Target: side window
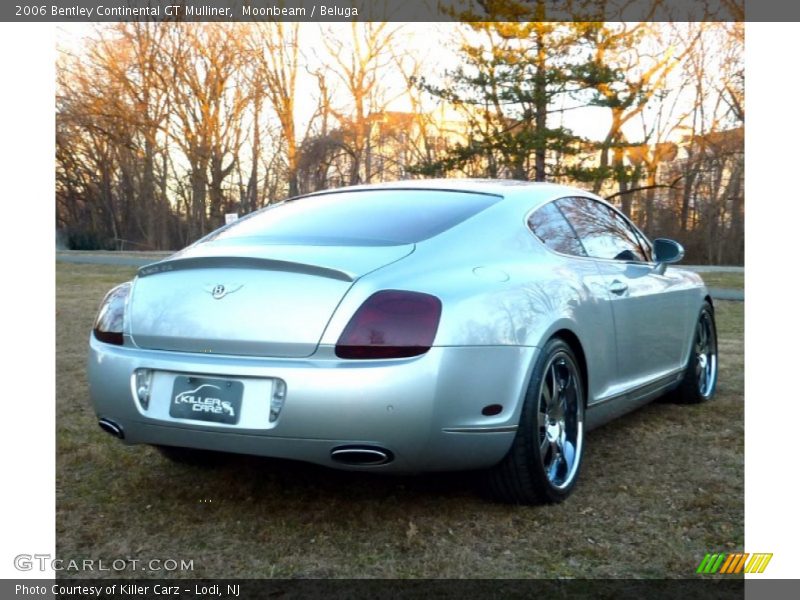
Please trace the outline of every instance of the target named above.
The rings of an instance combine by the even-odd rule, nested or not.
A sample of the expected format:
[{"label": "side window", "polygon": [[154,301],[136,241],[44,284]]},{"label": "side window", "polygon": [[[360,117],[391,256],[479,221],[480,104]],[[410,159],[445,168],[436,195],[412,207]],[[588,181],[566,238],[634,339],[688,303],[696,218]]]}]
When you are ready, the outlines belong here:
[{"label": "side window", "polygon": [[551,202],[535,210],[529,218],[528,225],[533,232],[546,246],[559,253],[578,256],[583,256],[587,255],[573,229],[556,206]]},{"label": "side window", "polygon": [[560,198],[556,203],[576,232],[588,255],[596,258],[643,262],[649,260],[636,233],[618,213],[601,203],[587,198]]}]

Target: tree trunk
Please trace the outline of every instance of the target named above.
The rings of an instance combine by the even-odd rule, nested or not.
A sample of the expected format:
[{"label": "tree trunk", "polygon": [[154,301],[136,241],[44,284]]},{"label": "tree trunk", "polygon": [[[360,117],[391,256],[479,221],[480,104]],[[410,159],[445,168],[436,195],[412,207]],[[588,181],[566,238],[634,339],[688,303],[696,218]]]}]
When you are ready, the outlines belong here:
[{"label": "tree trunk", "polygon": [[154,144],[148,131],[146,135],[144,154],[144,161],[141,188],[139,192],[139,197],[141,210],[145,211],[145,240],[149,250],[155,249],[158,244],[157,239],[156,226],[158,219],[157,207],[155,193],[155,184],[154,169],[155,165],[154,154]]},{"label": "tree trunk", "polygon": [[254,99],[254,124],[253,143],[251,155],[251,170],[247,186],[246,193],[243,199],[241,210],[243,214],[247,214],[257,207],[258,181],[258,166],[260,159],[260,130],[259,123],[261,103],[260,86],[260,82],[255,85],[256,92]]},{"label": "tree trunk", "polygon": [[729,261],[736,264],[744,264],[744,195],[741,188],[743,163],[739,161],[736,165],[732,172],[730,181],[726,195],[731,198],[731,214],[730,253],[725,258]]},{"label": "tree trunk", "polygon": [[[645,210],[643,228],[645,232],[651,235],[655,234],[654,214],[655,192],[655,188],[651,188],[646,191],[645,202]],[[655,185],[655,178],[652,178],[652,185]]]},{"label": "tree trunk", "polygon": [[683,235],[688,229],[688,223],[691,199],[693,192],[694,183],[696,176],[696,167],[692,164],[691,157],[688,161],[684,179],[684,184],[680,216],[680,231]]},{"label": "tree trunk", "polygon": [[628,193],[629,185],[624,172],[624,149],[618,144],[613,151],[613,162],[612,166],[618,182],[619,193],[621,198],[621,210],[625,215],[630,217],[632,204],[632,194]]},{"label": "tree trunk", "polygon": [[159,250],[170,249],[173,247],[172,240],[169,239],[170,235],[169,231],[170,217],[170,205],[168,199],[168,179],[169,153],[166,147],[162,154],[162,171],[159,186],[160,187],[158,232],[159,246]]},{"label": "tree trunk", "polygon": [[195,241],[200,237],[205,234],[206,226],[206,190],[207,186],[206,169],[205,165],[198,164],[193,166],[190,178],[192,191],[192,214],[189,223],[189,237],[191,241]]},{"label": "tree trunk", "polygon": [[546,172],[547,120],[548,100],[547,93],[546,54],[545,41],[540,32],[537,38],[537,62],[534,83],[535,123],[536,130],[535,135],[535,169],[534,180],[542,183],[546,178]]},{"label": "tree trunk", "polygon": [[298,176],[298,156],[296,144],[293,131],[290,139],[287,139],[287,152],[288,172],[289,196],[292,197],[299,195]]}]

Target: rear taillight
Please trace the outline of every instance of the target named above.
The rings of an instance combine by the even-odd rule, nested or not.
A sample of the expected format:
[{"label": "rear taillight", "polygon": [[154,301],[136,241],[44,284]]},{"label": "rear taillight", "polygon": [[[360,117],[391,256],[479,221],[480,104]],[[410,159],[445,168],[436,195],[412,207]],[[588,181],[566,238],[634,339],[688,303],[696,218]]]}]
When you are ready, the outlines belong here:
[{"label": "rear taillight", "polygon": [[130,292],[131,282],[120,285],[109,291],[102,303],[93,328],[94,336],[101,342],[118,345],[123,345],[123,330],[126,302]]},{"label": "rear taillight", "polygon": [[422,293],[404,291],[388,290],[375,293],[366,300],[352,317],[338,341],[335,349],[337,357],[349,359],[371,359],[412,357],[423,354],[429,350],[433,343],[441,315],[441,301],[434,296]]}]

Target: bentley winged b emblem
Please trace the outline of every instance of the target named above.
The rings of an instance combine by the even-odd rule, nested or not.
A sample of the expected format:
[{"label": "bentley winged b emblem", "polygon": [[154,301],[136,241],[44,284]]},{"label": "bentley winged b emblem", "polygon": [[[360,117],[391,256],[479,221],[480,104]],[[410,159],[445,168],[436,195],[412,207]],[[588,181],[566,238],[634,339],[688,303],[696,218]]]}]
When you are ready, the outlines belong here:
[{"label": "bentley winged b emblem", "polygon": [[220,299],[239,290],[243,287],[243,284],[216,284],[212,285],[206,285],[204,288],[205,291],[211,294],[214,299]]}]

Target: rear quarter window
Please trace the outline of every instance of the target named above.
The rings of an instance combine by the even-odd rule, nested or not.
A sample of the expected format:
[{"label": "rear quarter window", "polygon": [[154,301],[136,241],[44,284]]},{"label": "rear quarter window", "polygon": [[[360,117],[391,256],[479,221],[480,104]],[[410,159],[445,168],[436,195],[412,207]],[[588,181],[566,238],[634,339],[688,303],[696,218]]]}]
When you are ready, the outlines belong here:
[{"label": "rear quarter window", "polygon": [[559,253],[576,256],[586,256],[584,249],[574,230],[554,203],[551,202],[533,211],[528,220],[528,225],[532,232],[549,248]]}]

